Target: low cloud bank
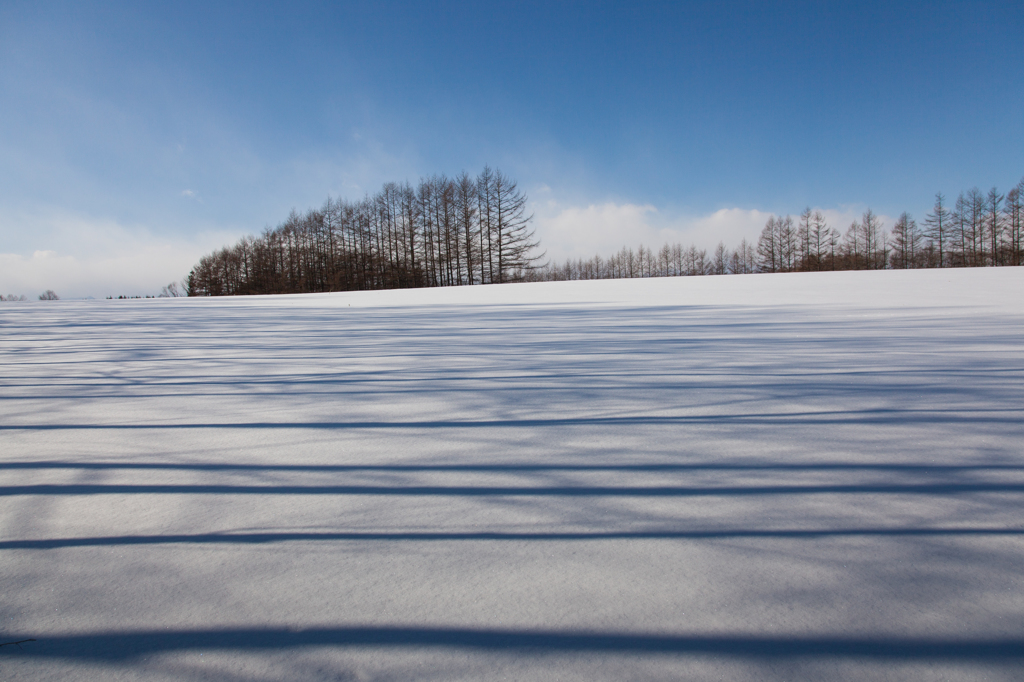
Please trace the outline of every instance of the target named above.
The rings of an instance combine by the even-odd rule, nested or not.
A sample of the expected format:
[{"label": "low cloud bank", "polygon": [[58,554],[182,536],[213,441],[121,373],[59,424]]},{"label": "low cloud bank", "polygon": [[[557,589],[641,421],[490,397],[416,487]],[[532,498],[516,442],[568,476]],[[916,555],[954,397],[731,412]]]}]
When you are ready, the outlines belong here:
[{"label": "low cloud bank", "polygon": [[[660,211],[652,205],[609,202],[584,206],[570,206],[552,200],[533,204],[536,233],[546,251],[546,258],[556,263],[567,259],[590,258],[596,255],[607,257],[626,247],[635,248],[641,244],[656,248],[667,243],[693,244],[710,252],[720,242],[733,249],[745,238],[754,245],[771,213],[754,209],[724,208],[707,215],[681,215]],[[820,209],[830,225],[843,232],[860,216],[865,207],[845,206],[838,209]],[[891,220],[883,216],[883,223],[890,224]]]},{"label": "low cloud bank", "polygon": [[65,299],[127,295],[157,295],[167,283],[183,279],[203,254],[237,239],[237,235],[224,233],[206,234],[193,238],[156,235],[146,228],[130,228],[115,222],[64,215],[49,215],[20,221],[26,230],[33,230],[38,236],[31,241],[47,245],[28,253],[0,253],[0,294],[26,295],[31,300],[49,288]]}]

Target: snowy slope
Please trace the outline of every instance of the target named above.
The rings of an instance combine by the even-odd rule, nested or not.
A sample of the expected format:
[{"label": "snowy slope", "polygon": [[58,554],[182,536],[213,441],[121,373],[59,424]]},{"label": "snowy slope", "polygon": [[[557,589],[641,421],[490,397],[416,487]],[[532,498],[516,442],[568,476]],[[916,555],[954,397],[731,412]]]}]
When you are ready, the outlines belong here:
[{"label": "snowy slope", "polygon": [[631,679],[1017,679],[1024,660],[1024,269],[794,274],[557,283],[299,296],[0,304],[0,641],[38,640],[0,648],[1,679]]}]

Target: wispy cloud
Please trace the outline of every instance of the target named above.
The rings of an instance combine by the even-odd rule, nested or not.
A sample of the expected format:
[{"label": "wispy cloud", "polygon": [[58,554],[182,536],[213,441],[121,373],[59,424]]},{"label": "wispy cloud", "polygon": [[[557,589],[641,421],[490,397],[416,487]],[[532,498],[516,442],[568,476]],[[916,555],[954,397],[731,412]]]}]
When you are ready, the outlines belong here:
[{"label": "wispy cloud", "polygon": [[206,202],[199,196],[198,192],[191,189],[185,189],[181,191],[180,196],[184,198],[190,199],[200,204],[205,204]]}]

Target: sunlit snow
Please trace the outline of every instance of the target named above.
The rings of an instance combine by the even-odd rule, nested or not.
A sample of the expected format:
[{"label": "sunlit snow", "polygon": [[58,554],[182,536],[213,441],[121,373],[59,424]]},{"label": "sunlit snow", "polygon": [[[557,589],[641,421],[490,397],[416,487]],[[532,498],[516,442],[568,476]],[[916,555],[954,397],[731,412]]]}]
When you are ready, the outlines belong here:
[{"label": "sunlit snow", "polygon": [[1024,268],[793,274],[552,283],[275,297],[0,303],[0,638],[37,641],[0,647],[0,677],[7,679],[388,680],[517,679],[1016,679],[1024,656]]}]

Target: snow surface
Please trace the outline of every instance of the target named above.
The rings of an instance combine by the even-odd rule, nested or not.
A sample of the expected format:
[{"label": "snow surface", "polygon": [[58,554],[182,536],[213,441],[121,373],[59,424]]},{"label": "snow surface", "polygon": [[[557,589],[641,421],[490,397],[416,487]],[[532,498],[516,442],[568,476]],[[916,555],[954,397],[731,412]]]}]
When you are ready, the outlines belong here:
[{"label": "snow surface", "polygon": [[37,640],[0,648],[0,679],[232,680],[1019,679],[1024,662],[1024,269],[997,269],[768,275],[558,283],[298,296],[0,304],[0,641]]}]

